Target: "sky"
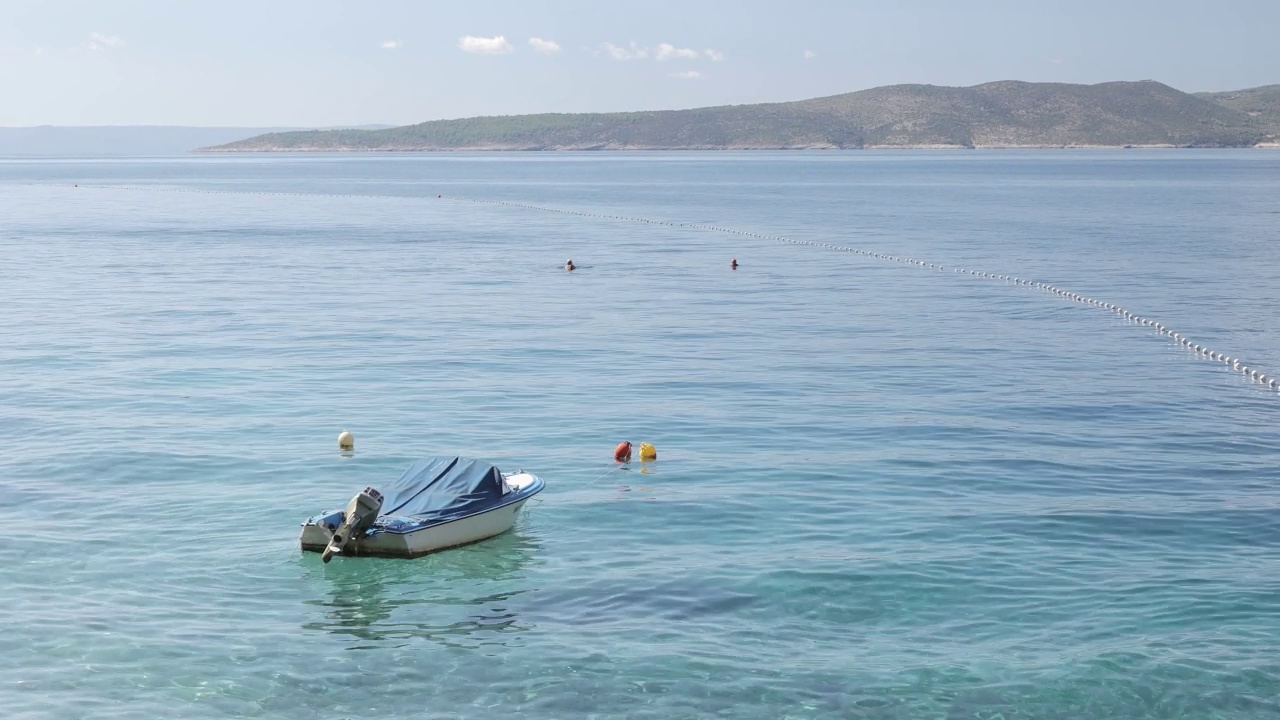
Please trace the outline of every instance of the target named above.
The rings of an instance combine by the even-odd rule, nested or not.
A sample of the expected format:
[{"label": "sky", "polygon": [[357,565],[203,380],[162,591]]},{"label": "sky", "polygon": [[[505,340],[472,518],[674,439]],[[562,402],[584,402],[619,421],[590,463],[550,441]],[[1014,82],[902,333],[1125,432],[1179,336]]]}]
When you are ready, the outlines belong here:
[{"label": "sky", "polygon": [[77,125],[321,126],[416,123],[434,119],[547,112],[589,112],[667,109],[807,99],[898,83],[969,85],[1000,80],[1085,83],[1153,79],[1186,91],[1231,90],[1280,82],[1280,0],[1075,0],[935,0],[645,0],[363,0],[0,0],[0,126]]}]

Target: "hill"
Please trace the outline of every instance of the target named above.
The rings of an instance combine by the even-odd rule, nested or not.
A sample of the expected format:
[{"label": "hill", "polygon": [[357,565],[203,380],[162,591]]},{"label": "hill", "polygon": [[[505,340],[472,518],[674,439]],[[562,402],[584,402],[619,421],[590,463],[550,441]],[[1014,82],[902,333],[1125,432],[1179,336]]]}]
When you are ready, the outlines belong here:
[{"label": "hill", "polygon": [[1280,138],[1280,85],[1269,85],[1244,90],[1210,93],[1196,93],[1197,96],[1244,113],[1254,119],[1272,138]]},{"label": "hill", "polygon": [[686,110],[588,114],[548,114],[443,120],[375,131],[274,132],[208,149],[216,151],[621,150],[922,147],[1056,147],[1120,146],[1249,147],[1267,139],[1268,131],[1257,117],[1209,98],[1194,96],[1154,81],[1104,83],[1093,85],[1004,81],[968,87],[897,85],[796,102],[713,107]]},{"label": "hill", "polygon": [[[133,156],[185,154],[198,147],[230,142],[257,134],[304,128],[202,127],[175,126],[37,126],[33,127],[0,127],[0,155],[15,156]],[[365,126],[376,129],[391,126]]]}]

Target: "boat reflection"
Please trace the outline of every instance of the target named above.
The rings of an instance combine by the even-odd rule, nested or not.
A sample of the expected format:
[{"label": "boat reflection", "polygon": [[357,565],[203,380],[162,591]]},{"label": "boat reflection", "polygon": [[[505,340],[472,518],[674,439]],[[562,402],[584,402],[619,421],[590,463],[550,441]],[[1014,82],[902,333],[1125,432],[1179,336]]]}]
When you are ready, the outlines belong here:
[{"label": "boat reflection", "polygon": [[415,640],[427,640],[451,647],[470,648],[514,642],[512,635],[532,629],[532,625],[521,621],[512,599],[529,591],[528,570],[538,565],[539,543],[515,533],[507,533],[490,540],[414,559],[343,558],[338,562],[322,565],[315,554],[301,558],[312,578],[328,584],[327,598],[307,600],[305,604],[321,610],[322,616],[304,624],[303,629],[349,636],[359,641],[349,649],[399,647]]}]

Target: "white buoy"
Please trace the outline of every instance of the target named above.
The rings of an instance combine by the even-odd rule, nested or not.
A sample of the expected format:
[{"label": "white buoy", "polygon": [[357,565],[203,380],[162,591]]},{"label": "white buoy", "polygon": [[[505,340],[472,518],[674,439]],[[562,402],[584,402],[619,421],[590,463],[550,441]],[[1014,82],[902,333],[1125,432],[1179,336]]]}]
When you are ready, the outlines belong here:
[{"label": "white buoy", "polygon": [[353,450],[354,446],[354,437],[349,431],[344,429],[338,436],[338,444],[340,449],[348,451]]}]

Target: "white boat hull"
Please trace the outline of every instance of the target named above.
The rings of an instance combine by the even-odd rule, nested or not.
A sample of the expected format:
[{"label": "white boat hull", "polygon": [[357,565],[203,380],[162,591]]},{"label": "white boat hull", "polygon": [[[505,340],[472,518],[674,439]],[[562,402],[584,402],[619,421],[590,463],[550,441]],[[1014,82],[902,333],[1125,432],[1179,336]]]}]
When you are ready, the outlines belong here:
[{"label": "white boat hull", "polygon": [[[463,517],[436,522],[402,530],[377,527],[357,542],[353,541],[343,549],[342,554],[348,556],[371,556],[411,558],[446,549],[481,541],[504,533],[513,526],[519,511],[528,500],[544,487],[543,481],[530,473],[520,473],[504,477],[511,489],[508,502],[493,508]],[[329,543],[332,535],[325,522],[333,523],[333,513],[314,517],[303,524],[300,540],[302,551],[323,552]],[[412,524],[412,518],[404,518],[407,524]]]}]

